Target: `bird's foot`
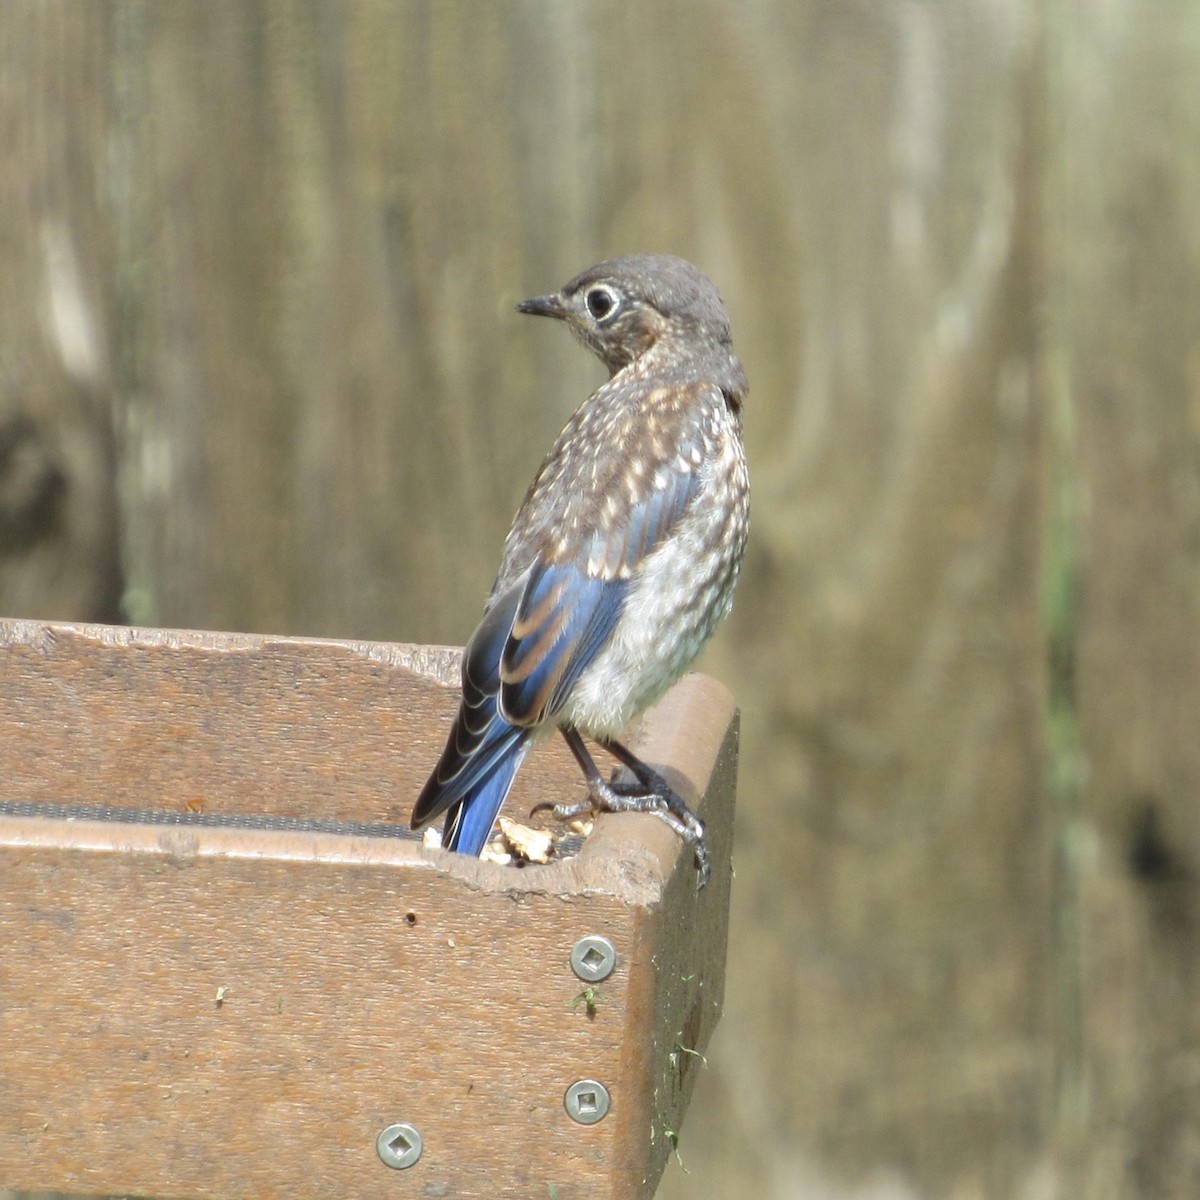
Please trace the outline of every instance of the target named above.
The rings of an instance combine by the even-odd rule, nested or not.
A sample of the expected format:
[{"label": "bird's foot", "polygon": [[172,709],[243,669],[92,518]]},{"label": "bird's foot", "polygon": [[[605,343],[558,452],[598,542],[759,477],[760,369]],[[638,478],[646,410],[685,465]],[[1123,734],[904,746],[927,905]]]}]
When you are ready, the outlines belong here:
[{"label": "bird's foot", "polygon": [[598,778],[588,780],[589,800],[577,804],[539,805],[538,808],[551,808],[555,817],[560,820],[570,820],[603,812],[618,813],[628,812],[649,813],[663,821],[692,849],[698,874],[697,891],[709,881],[711,870],[703,823],[661,776],[643,763],[627,765],[636,778],[636,782],[606,782]]},{"label": "bird's foot", "polygon": [[648,768],[644,768],[647,777],[638,779],[637,783],[601,783],[593,791],[595,807],[602,811],[620,812],[627,811],[650,813],[662,820],[692,849],[698,874],[697,891],[709,881],[711,870],[703,823],[659,775]]}]

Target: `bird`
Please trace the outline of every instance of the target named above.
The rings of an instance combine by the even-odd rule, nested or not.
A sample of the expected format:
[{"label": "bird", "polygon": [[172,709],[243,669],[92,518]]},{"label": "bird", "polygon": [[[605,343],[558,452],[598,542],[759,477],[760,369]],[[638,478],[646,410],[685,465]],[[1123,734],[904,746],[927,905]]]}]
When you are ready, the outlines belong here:
[{"label": "bird", "polygon": [[[700,269],[680,257],[642,253],[603,261],[573,277],[556,292],[522,301],[516,310],[561,321],[606,366],[610,377],[572,414],[538,471],[513,521],[482,619],[464,649],[461,671],[462,700],[442,754],[414,804],[410,826],[419,830],[444,814],[443,848],[479,856],[518,771],[535,741],[557,728],[583,771],[588,791],[586,802],[548,806],[561,821],[598,812],[649,811],[667,823],[693,851],[700,888],[711,874],[704,825],[660,775],[617,739],[632,721],[686,672],[715,628],[729,613],[748,535],[751,493],[741,425],[748,383],[734,350],[728,316],[715,285]],[[583,740],[586,735],[632,774],[606,782]]]}]

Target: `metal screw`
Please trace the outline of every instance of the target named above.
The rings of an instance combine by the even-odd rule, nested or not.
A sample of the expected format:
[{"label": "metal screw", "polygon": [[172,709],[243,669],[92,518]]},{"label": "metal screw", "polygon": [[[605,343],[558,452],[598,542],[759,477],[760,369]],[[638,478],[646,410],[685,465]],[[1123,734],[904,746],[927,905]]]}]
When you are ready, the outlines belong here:
[{"label": "metal screw", "polygon": [[598,982],[607,978],[615,970],[616,960],[616,952],[612,944],[607,938],[597,935],[590,935],[578,940],[571,953],[570,960],[572,969],[579,978],[590,983]]},{"label": "metal screw", "polygon": [[384,1164],[395,1169],[403,1169],[411,1166],[417,1162],[422,1153],[423,1143],[421,1135],[411,1124],[397,1123],[389,1126],[379,1133],[376,1144],[377,1152]]},{"label": "metal screw", "polygon": [[564,1096],[564,1106],[569,1116],[578,1123],[585,1125],[591,1125],[600,1121],[607,1115],[610,1105],[610,1096],[604,1085],[592,1079],[582,1079],[569,1086]]}]

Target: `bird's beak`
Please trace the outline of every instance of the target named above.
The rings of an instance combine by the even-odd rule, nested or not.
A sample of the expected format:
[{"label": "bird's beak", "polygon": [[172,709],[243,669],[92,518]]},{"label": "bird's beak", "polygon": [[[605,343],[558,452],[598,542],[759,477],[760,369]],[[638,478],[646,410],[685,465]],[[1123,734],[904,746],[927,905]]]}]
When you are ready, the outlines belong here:
[{"label": "bird's beak", "polygon": [[519,312],[528,314],[552,317],[559,319],[565,319],[569,312],[558,293],[521,301],[516,307]]}]

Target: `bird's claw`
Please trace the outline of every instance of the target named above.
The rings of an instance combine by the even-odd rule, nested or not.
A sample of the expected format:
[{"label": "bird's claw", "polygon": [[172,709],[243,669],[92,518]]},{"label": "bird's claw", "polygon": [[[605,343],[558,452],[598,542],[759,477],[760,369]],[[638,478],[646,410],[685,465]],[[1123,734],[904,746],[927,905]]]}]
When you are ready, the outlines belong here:
[{"label": "bird's claw", "polygon": [[550,809],[557,820],[567,821],[604,812],[614,813],[633,812],[652,814],[664,822],[692,849],[698,874],[697,892],[706,885],[711,875],[711,866],[706,844],[704,824],[688,807],[660,775],[645,766],[640,770],[630,768],[637,777],[637,783],[589,781],[589,800],[574,804],[553,804],[546,802],[537,805],[533,811]]}]

